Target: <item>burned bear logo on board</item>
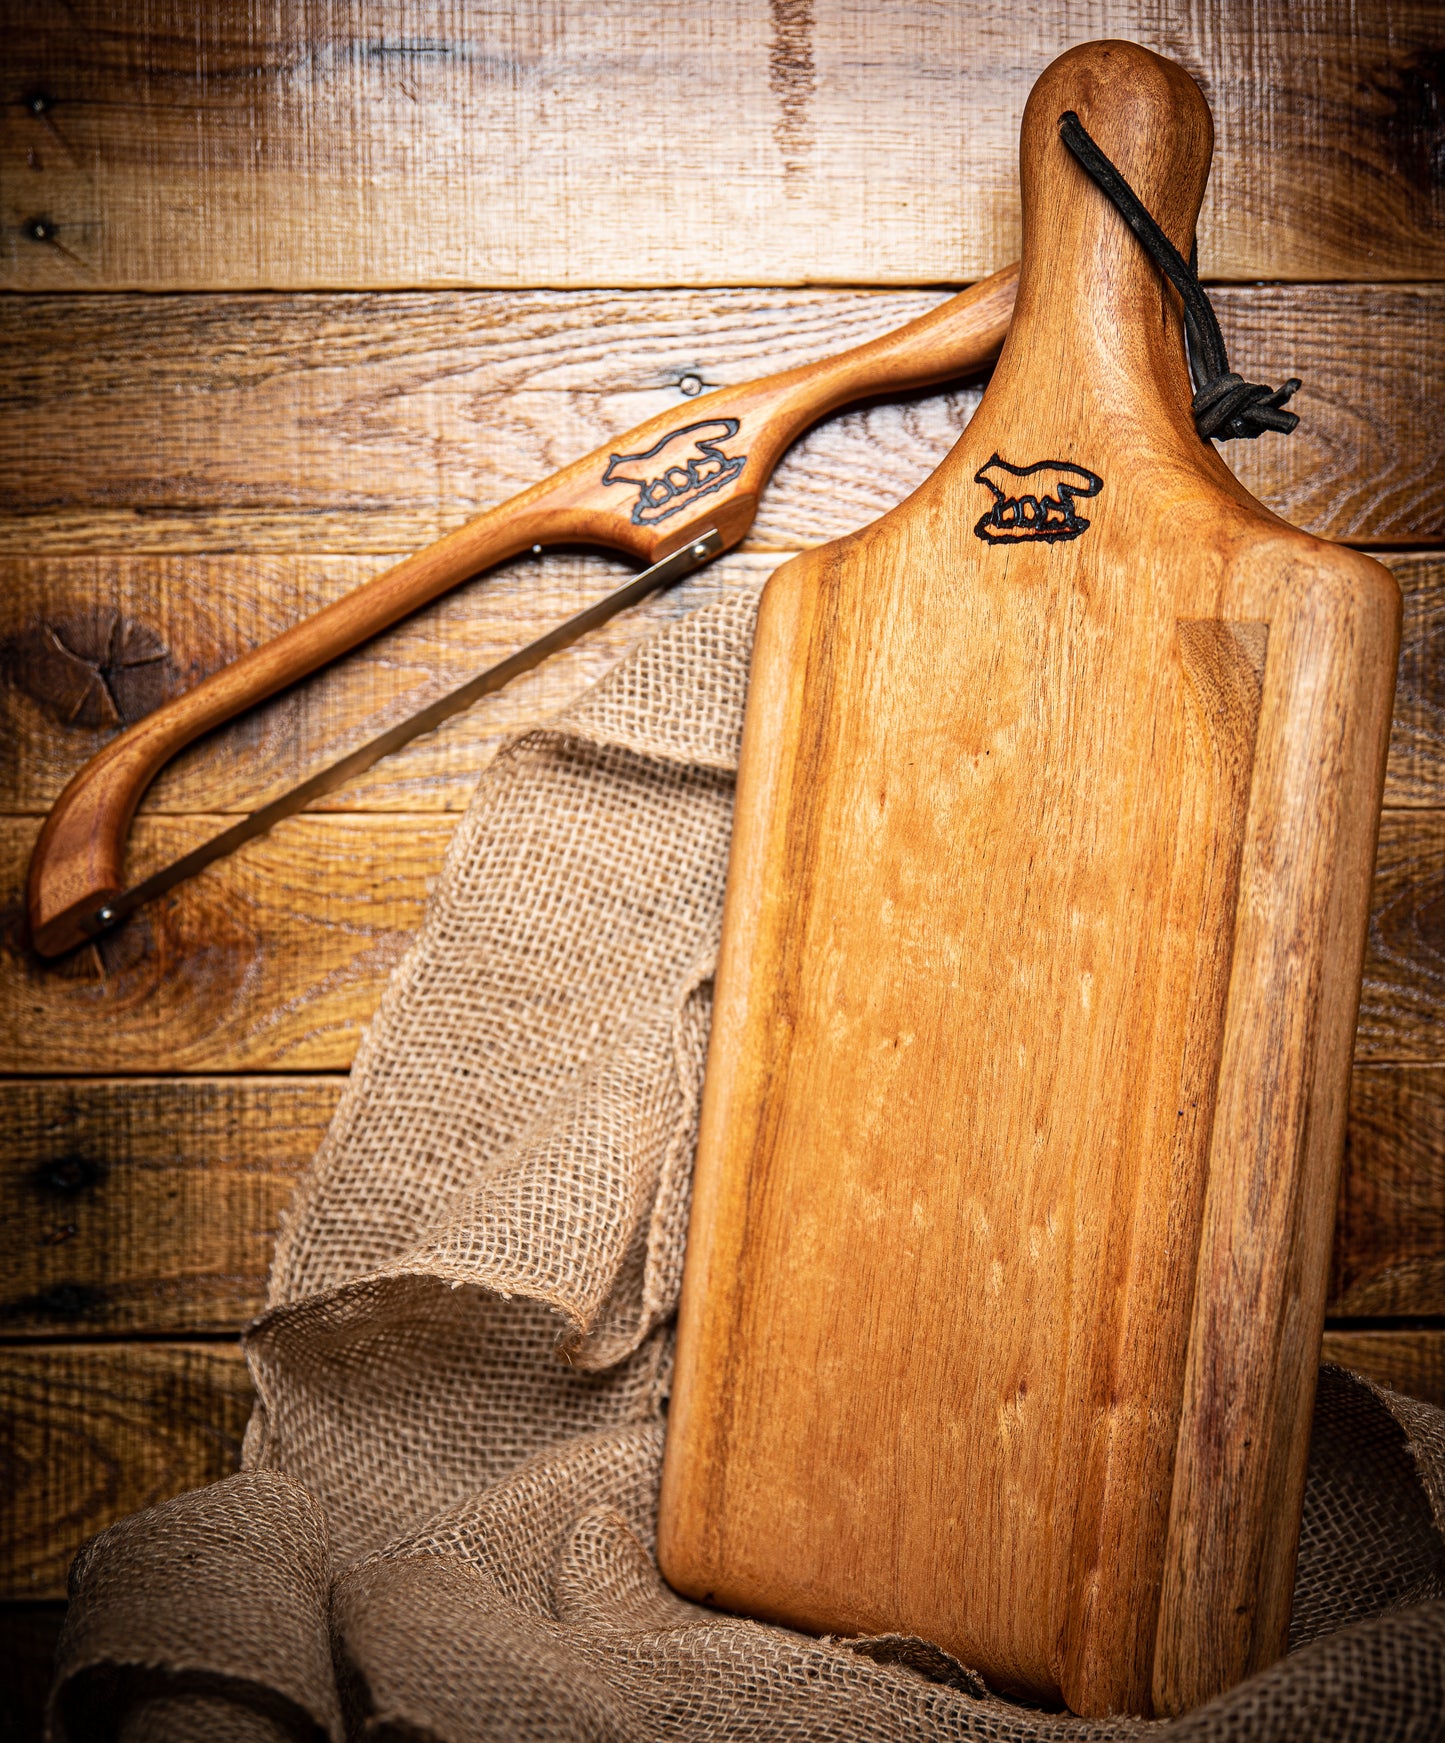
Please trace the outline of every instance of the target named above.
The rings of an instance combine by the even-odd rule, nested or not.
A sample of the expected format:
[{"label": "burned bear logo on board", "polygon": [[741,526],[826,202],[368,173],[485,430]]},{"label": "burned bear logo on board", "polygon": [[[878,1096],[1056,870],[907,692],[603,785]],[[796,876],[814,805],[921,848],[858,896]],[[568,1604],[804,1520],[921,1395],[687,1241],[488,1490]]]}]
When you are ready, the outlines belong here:
[{"label": "burned bear logo on board", "polygon": [[[993,506],[975,523],[975,535],[991,544],[1042,540],[1050,543],[1079,537],[1091,523],[1075,511],[1075,498],[1095,496],[1102,490],[1103,479],[1087,469],[1066,461],[1045,460],[1023,468],[1011,465],[995,452],[974,478],[994,494]],[[1037,479],[1033,493],[1020,491],[1016,480]]]},{"label": "burned bear logo on board", "polygon": [[747,456],[723,453],[721,445],[737,434],[740,420],[727,417],[700,421],[670,433],[642,453],[611,455],[601,481],[604,485],[621,484],[637,487],[638,496],[630,515],[634,524],[655,525],[733,480],[746,465]]}]

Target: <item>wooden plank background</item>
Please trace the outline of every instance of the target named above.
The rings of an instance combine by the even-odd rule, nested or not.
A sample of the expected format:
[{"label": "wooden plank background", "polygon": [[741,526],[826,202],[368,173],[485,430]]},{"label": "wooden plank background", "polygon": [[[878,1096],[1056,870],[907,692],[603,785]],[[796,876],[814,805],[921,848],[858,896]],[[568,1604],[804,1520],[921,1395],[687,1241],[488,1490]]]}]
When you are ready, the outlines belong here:
[{"label": "wooden plank background", "polygon": [[[1439,361],[1445,329],[1445,22],[1431,0],[1227,0],[1016,7],[850,0],[717,0],[708,7],[376,0],[358,6],[4,1],[5,101],[0,128],[0,907],[0,1418],[7,1422],[0,1552],[0,1650],[42,1651],[73,1548],[113,1516],[231,1468],[247,1406],[235,1332],[258,1307],[276,1217],[326,1124],[362,1029],[419,919],[456,813],[500,740],[578,694],[651,627],[882,511],[927,474],[973,411],[978,382],[831,418],[788,455],[744,549],[481,705],[65,962],[43,966],[24,948],[19,887],[38,821],[68,775],[119,727],[409,550],[702,385],[734,384],[888,329],[1015,254],[1015,130],[1032,78],[1084,35],[1127,35],[1184,62],[1213,103],[1219,147],[1199,242],[1235,365],[1253,379],[1303,376],[1298,434],[1225,449],[1249,488],[1299,525],[1377,550],[1402,581],[1406,621],[1334,1263],[1330,1352],[1405,1388],[1445,1400],[1445,503]],[[596,597],[621,571],[610,558],[571,551],[513,563],[376,641],[336,671],[196,746],[149,793],[133,843],[140,874]]]},{"label": "wooden plank background", "polygon": [[1407,279],[1432,276],[1440,264],[1438,165],[1429,133],[1438,78],[1439,12],[1430,0],[1195,0],[1094,0],[1083,16],[1060,0],[1027,6],[924,0],[883,8],[868,0],[719,0],[695,8],[615,0],[602,7],[535,0],[372,0],[361,6],[153,3],[21,0],[8,46],[12,89],[43,103],[7,105],[4,206],[6,280],[25,289],[934,283],[979,277],[1018,252],[1016,128],[1039,69],[1074,40],[1117,35],[1148,43],[1186,65],[1213,104],[1220,155],[1200,232],[1204,266],[1224,279]]}]

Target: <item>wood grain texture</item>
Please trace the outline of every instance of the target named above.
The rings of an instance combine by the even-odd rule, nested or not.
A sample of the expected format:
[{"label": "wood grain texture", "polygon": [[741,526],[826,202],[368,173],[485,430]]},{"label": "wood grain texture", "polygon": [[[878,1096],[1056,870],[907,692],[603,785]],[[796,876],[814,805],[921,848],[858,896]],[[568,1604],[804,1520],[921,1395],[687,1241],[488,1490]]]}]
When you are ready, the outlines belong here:
[{"label": "wood grain texture", "polygon": [[[63,1596],[65,1569],[84,1538],[126,1514],[187,1488],[217,1480],[235,1468],[252,1396],[240,1352],[228,1345],[123,1345],[0,1348],[0,1464],[8,1489],[0,1547],[0,1601],[56,1599]],[[1411,1394],[1445,1404],[1445,1331],[1326,1332],[1324,1355]]]},{"label": "wood grain texture", "polygon": [[[8,98],[0,117],[0,286],[48,293],[0,297],[0,641],[0,813],[35,813],[115,724],[360,580],[618,431],[699,391],[816,357],[926,311],[943,293],[901,286],[966,281],[1017,252],[1015,139],[1023,92],[1070,29],[1152,39],[1200,75],[1217,113],[1220,150],[1200,232],[1206,276],[1354,281],[1216,291],[1233,362],[1255,379],[1304,374],[1299,434],[1224,450],[1252,488],[1290,517],[1358,539],[1421,544],[1445,539],[1438,403],[1440,292],[1407,284],[1442,277],[1441,18],[1431,0],[1348,8],[1341,0],[1213,0],[1171,13],[1110,0],[1084,23],[1063,7],[782,5],[587,9],[370,0],[366,7],[0,2]],[[831,419],[784,461],[744,557],[607,631],[328,801],[336,809],[393,813],[351,835],[324,817],[262,846],[54,982],[0,950],[0,1070],[158,1072],[343,1065],[419,910],[450,819],[503,735],[566,703],[656,617],[880,515],[929,475],[979,403],[972,384]],[[335,1077],[127,1077],[0,1084],[0,1332],[13,1337],[164,1335],[233,1327],[260,1296],[273,1211],[339,1092]],[[0,1381],[0,1419],[21,1472],[0,1592],[60,1596],[64,1566],[83,1535],[162,1493],[223,1474],[245,1418],[244,1376],[230,1351],[127,1346],[20,1350],[22,1382]],[[521,563],[192,753],[157,787],[152,808],[206,830],[431,697],[605,588],[619,566],[581,555]],[[1443,790],[1439,556],[1390,556],[1407,598],[1390,770],[1386,835],[1361,1057],[1445,1059],[1436,901]],[[1357,1066],[1332,1280],[1335,1313],[1445,1313],[1445,1067]],[[1445,1332],[1329,1333],[1326,1352],[1444,1403]],[[0,1616],[0,1672],[13,1722],[27,1683],[38,1712],[57,1610]],[[894,290],[697,290],[696,285],[887,280]],[[263,295],[94,296],[122,287],[257,290]],[[1,830],[9,903],[29,825]],[[64,649],[32,671],[33,631],[59,621]],[[632,293],[527,287],[664,285]],[[416,288],[505,285],[504,296]]]},{"label": "wood grain texture", "polygon": [[1382,558],[1395,574],[1403,595],[1401,657],[1397,680],[1385,802],[1391,806],[1445,806],[1445,556],[1437,552],[1409,555],[1383,554]]},{"label": "wood grain texture", "polygon": [[[103,747],[71,780],[46,817],[29,870],[28,903],[31,939],[37,952],[56,957],[105,928],[110,902],[124,912],[122,865],[128,830],[141,797],[165,764],[192,742],[444,597],[468,579],[527,552],[565,544],[600,545],[644,565],[645,572],[466,687],[493,690],[663,585],[738,544],[749,530],[778,460],[795,439],[828,413],[884,392],[904,393],[934,387],[992,362],[1008,329],[1018,275],[1012,265],[911,322],[857,347],[729,389],[719,389],[654,416],[399,562],[146,714]],[[228,846],[300,809],[302,801],[292,794],[225,838]],[[359,775],[406,727],[346,757],[338,767]],[[459,710],[458,699],[440,701],[433,725]],[[339,771],[318,779],[340,785]]]},{"label": "wood grain texture", "polygon": [[[294,818],[143,911],[110,937],[47,965],[20,943],[20,891],[36,828],[32,820],[0,820],[0,907],[9,917],[0,946],[0,1070],[21,1073],[153,1073],[250,1069],[325,1070],[347,1066],[384,985],[420,922],[429,882],[438,871],[454,819],[397,815]],[[220,828],[220,818],[145,819],[132,839],[135,874],[142,877]]]},{"label": "wood grain texture", "polygon": [[[0,558],[0,814],[42,814],[74,773],[124,725],[384,568],[385,557],[260,556]],[[342,663],[213,733],[170,764],[142,801],[143,812],[248,812],[493,664],[620,585],[630,572],[620,561],[601,555],[563,553],[519,560],[463,587],[367,644]],[[556,713],[597,680],[646,634],[738,586],[758,584],[778,563],[776,553],[725,557],[674,587],[651,598],[323,800],[326,810],[459,811],[468,803],[480,771],[507,737]]]},{"label": "wood grain texture", "polygon": [[1386,812],[1381,822],[1355,1052],[1356,1061],[1432,1062],[1445,1053],[1445,811]]},{"label": "wood grain texture", "polygon": [[1324,1337],[1323,1358],[1357,1371],[1393,1389],[1445,1408],[1445,1331],[1434,1329],[1406,1330],[1327,1330]]},{"label": "wood grain texture", "polygon": [[64,1596],[66,1567],[83,1540],[117,1519],[182,1491],[218,1480],[236,1468],[252,1397],[249,1379],[238,1347],[225,1344],[133,1345],[0,1347],[0,1476],[7,1502],[0,1516],[0,1598],[43,1599]]},{"label": "wood grain texture", "polygon": [[[340,1076],[16,1081],[0,1084],[0,1127],[9,1134],[0,1167],[0,1332],[9,1337],[236,1332],[262,1305],[276,1219],[296,1177],[310,1162],[342,1089]],[[1445,1067],[1382,1067],[1355,1069],[1334,1251],[1330,1312],[1341,1315],[1445,1316]]]},{"label": "wood grain texture", "polygon": [[1438,1066],[1355,1066],[1334,1246],[1329,1311],[1339,1317],[1445,1315],[1445,1067]]},{"label": "wood grain texture", "polygon": [[[260,297],[16,297],[0,299],[0,376],[13,410],[0,429],[0,549],[19,556],[51,551],[413,551],[653,414],[686,402],[683,386],[729,387],[869,339],[938,305],[941,292],[713,291]],[[1291,522],[1330,537],[1366,542],[1430,544],[1445,536],[1445,472],[1438,439],[1438,335],[1445,320],[1445,288],[1340,286],[1226,288],[1215,297],[1233,365],[1252,379],[1304,378],[1293,436],[1227,444],[1223,452],[1248,488]],[[948,452],[978,400],[976,387],[843,412],[808,435],[784,460],[763,502],[748,548],[795,550],[860,528],[910,493]]]},{"label": "wood grain texture", "polygon": [[[361,582],[383,565],[385,558],[259,555],[0,558],[0,814],[41,814],[72,775],[121,725]],[[620,583],[627,571],[606,556],[575,553],[513,563],[462,589],[362,648],[340,665],[214,734],[171,764],[142,802],[143,812],[246,812],[448,691]],[[506,737],[555,713],[597,680],[645,634],[737,586],[758,585],[778,565],[779,553],[729,556],[618,619],[324,800],[326,810],[463,810],[480,772]],[[1403,591],[1405,614],[1386,792],[1389,807],[1445,805],[1445,561],[1438,553],[1385,555]]]},{"label": "wood grain texture", "polygon": [[[97,530],[95,513],[149,548],[229,548],[243,535],[248,548],[401,551],[418,547],[653,415],[683,406],[704,389],[731,387],[881,334],[938,306],[939,292],[709,291],[705,292],[333,295],[286,297],[19,297],[0,302],[0,370],[27,420],[43,421],[58,467],[16,442],[4,453],[7,513],[53,520],[50,545],[73,549]],[[73,365],[77,350],[89,359],[82,379]]]},{"label": "wood grain texture", "polygon": [[0,1128],[7,1134],[0,1166],[0,1335],[48,1335],[235,1333],[263,1307],[267,1271],[279,1218],[298,1174],[310,1163],[342,1089],[339,1077],[68,1080],[0,1083]]},{"label": "wood grain texture", "polygon": [[[18,924],[25,868],[37,825],[33,819],[0,820],[0,913],[7,921],[0,947],[0,1072],[227,1071],[245,1069],[328,1070],[346,1068],[388,974],[412,935],[456,819],[445,812],[304,815],[210,869],[125,924],[110,940],[45,965],[23,948]],[[1445,877],[1445,811],[1394,811],[1383,814],[1356,1048],[1357,1061],[1433,1063],[1445,1058],[1445,981],[1439,923]],[[151,871],[224,826],[220,816],[142,818],[133,841],[136,876]]]},{"label": "wood grain texture", "polygon": [[661,9],[632,0],[595,11],[528,3],[380,0],[364,8],[104,4],[8,0],[5,21],[10,89],[41,104],[7,103],[1,147],[4,284],[25,289],[844,282],[966,281],[1014,258],[1018,242],[1016,159],[1019,118],[1032,80],[1081,34],[1137,40],[1177,59],[1199,79],[1214,109],[1221,148],[1200,230],[1208,270],[1232,278],[1421,277],[1442,270],[1435,110],[1441,89],[1439,13],[1424,0],[1384,0],[1362,11],[1335,0],[1213,0],[1164,15],[1143,0],[1102,0],[1083,21],[1061,0],[1020,13],[1008,5],[876,7],[831,0],[793,12],[753,0]]},{"label": "wood grain texture", "polygon": [[1075,108],[1177,244],[1188,244],[1208,154],[1208,112],[1179,69],[1122,44],[1095,45],[1054,63],[1030,97],[1021,152],[1026,231],[1014,326],[966,436],[924,486],[883,521],[779,568],[766,586],[752,668],[662,1489],[659,1562],[684,1595],[814,1631],[921,1633],[1003,1685],[1086,1713],[1187,1711],[1283,1652],[1347,1098],[1352,1030],[1398,645],[1399,590],[1379,564],[1280,527],[1197,439],[1177,315],[1160,322],[1158,282],[1117,214],[1074,198],[1084,178],[1059,136],[1058,115]]}]

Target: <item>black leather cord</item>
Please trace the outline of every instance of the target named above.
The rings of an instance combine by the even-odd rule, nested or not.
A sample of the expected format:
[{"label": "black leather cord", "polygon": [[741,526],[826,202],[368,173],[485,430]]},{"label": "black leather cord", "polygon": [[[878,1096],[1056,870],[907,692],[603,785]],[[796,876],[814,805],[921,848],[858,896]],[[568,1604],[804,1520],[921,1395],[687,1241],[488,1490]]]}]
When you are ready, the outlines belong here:
[{"label": "black leather cord", "polygon": [[1166,275],[1182,297],[1189,359],[1196,390],[1191,406],[1200,438],[1221,440],[1258,437],[1265,429],[1288,434],[1298,425],[1298,415],[1281,409],[1302,384],[1298,378],[1290,378],[1279,389],[1248,383],[1229,369],[1225,345],[1214,310],[1190,262],[1184,260],[1111,160],[1101,150],[1072,110],[1060,116],[1059,127],[1063,142],[1120,213],[1161,272]]}]

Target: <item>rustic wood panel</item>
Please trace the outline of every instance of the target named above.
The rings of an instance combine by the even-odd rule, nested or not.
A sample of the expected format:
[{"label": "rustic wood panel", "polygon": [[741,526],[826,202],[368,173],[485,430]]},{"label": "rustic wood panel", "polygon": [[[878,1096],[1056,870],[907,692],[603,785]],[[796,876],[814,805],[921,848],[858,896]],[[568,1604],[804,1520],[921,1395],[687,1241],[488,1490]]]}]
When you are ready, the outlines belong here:
[{"label": "rustic wood panel", "polygon": [[1445,1407],[1445,1332],[1437,1329],[1393,1330],[1327,1330],[1324,1339],[1323,1358],[1357,1371],[1400,1392]]},{"label": "rustic wood panel", "polygon": [[344,1080],[340,1076],[0,1082],[0,1128],[7,1134],[0,1172],[0,1329],[5,1335],[234,1332],[262,1309],[275,1230],[294,1183],[320,1143]]},{"label": "rustic wood panel", "polygon": [[[19,556],[51,551],[403,551],[415,548],[684,397],[683,385],[727,386],[854,343],[918,315],[942,293],[679,291],[624,294],[557,293],[264,297],[17,297],[0,300],[0,375],[12,407],[0,430],[0,549]],[[1226,445],[1225,454],[1252,491],[1295,524],[1355,542],[1431,544],[1445,537],[1445,472],[1438,439],[1438,336],[1445,321],[1445,288],[1347,286],[1228,288],[1216,298],[1234,364],[1255,379],[1304,378],[1295,435]],[[943,458],[977,403],[976,386],[871,406],[832,418],[796,445],[765,496],[750,548],[793,550],[861,527],[910,492]]]},{"label": "rustic wood panel", "polygon": [[1357,1063],[1388,1060],[1427,1063],[1445,1058],[1445,811],[1387,811],[1382,819],[1364,971],[1355,1056]]},{"label": "rustic wood panel", "polygon": [[[0,813],[40,813],[47,809],[71,775],[121,727],[387,566],[387,557],[259,556],[0,558]],[[623,582],[630,570],[603,555],[559,555],[516,562],[458,590],[374,641],[334,668],[211,736],[175,762],[143,800],[147,812],[250,810],[470,678]],[[507,736],[550,716],[594,682],[646,633],[740,585],[760,582],[781,559],[762,553],[727,558],[635,608],[324,800],[326,810],[460,810],[469,799],[479,772]]]},{"label": "rustic wood panel", "polygon": [[[10,1336],[234,1332],[261,1308],[276,1223],[296,1176],[309,1164],[341,1092],[341,1076],[15,1081],[0,1084],[0,1128],[9,1134],[0,1167],[0,1330]],[[1330,1311],[1338,1315],[1445,1315],[1445,1066],[1356,1068],[1336,1240]]]},{"label": "rustic wood panel", "polygon": [[[0,819],[0,907],[8,917],[0,943],[0,1071],[24,1073],[153,1073],[252,1069],[326,1070],[348,1065],[364,1025],[420,921],[428,883],[438,870],[455,819],[396,815],[295,817],[138,914],[114,935],[48,965],[20,943],[19,901],[35,821]],[[143,819],[133,836],[135,874],[142,876],[220,829],[220,818]]]},{"label": "rustic wood panel", "polygon": [[[358,583],[386,562],[385,557],[263,556],[0,558],[0,814],[40,813],[72,775],[119,727]],[[174,764],[142,802],[147,812],[249,810],[533,638],[616,583],[624,570],[604,557],[560,555],[514,564],[464,588],[358,652],[341,665],[208,739]],[[326,799],[326,810],[463,810],[482,768],[506,736],[550,715],[603,675],[643,634],[739,585],[758,584],[781,558],[773,552],[729,557],[618,620]],[[1388,806],[1445,805],[1445,557],[1385,553],[1405,592],[1405,622],[1386,795]]]},{"label": "rustic wood panel", "polygon": [[[1216,293],[1234,363],[1255,377],[1305,376],[1299,435],[1224,450],[1251,488],[1300,523],[1388,546],[1445,541],[1437,395],[1441,292],[1401,282],[1445,277],[1440,124],[1445,27],[1431,0],[1348,8],[1342,0],[1208,0],[1168,19],[1141,0],[1078,13],[926,4],[891,12],[845,0],[721,0],[721,7],[593,9],[385,0],[347,8],[0,2],[9,96],[0,117],[0,288],[86,294],[0,297],[0,553],[0,812],[35,812],[117,722],[379,567],[694,388],[739,382],[869,337],[934,305],[938,290],[704,290],[696,285],[963,283],[1017,253],[1016,121],[1033,74],[1069,39],[1117,31],[1185,60],[1215,104],[1220,146],[1200,244],[1211,279],[1397,281],[1400,289],[1240,287]],[[147,1072],[341,1068],[417,920],[452,819],[503,734],[566,702],[653,621],[883,511],[932,470],[977,404],[975,385],[831,419],[785,461],[745,556],[599,636],[327,802],[393,816],[300,819],[75,962],[40,972],[17,951],[12,912],[33,823],[0,823],[7,928],[0,932],[0,1071]],[[13,1338],[229,1331],[258,1304],[276,1211],[330,1115],[339,1077],[26,1079],[0,1085],[0,1332]],[[0,1597],[56,1598],[77,1542],[115,1516],[232,1468],[248,1402],[244,1370],[229,1346],[0,1348],[0,1441],[10,1498]],[[618,567],[598,558],[515,564],[187,757],[153,792],[151,810],[201,815],[141,826],[137,865],[177,849],[361,735],[383,727],[603,588]],[[1445,1065],[1357,1066],[1331,1311],[1356,1317],[1445,1313]],[[1444,1059],[1439,928],[1442,816],[1386,818],[1360,1058]],[[1406,632],[1388,780],[1392,806],[1442,807],[1441,558],[1389,556],[1406,590]],[[1445,1403],[1445,1331],[1331,1332],[1335,1357]],[[13,1608],[0,1683],[40,1699],[57,1612]],[[88,294],[127,287],[268,292],[156,299]],[[32,632],[59,623],[62,647],[37,661]],[[689,286],[675,291],[520,290],[537,286]]]},{"label": "rustic wood panel", "polygon": [[238,1348],[228,1344],[122,1345],[0,1348],[0,1477],[8,1501],[0,1522],[0,1597],[38,1599],[63,1596],[66,1569],[81,1541],[117,1518],[189,1488],[215,1481],[236,1468],[251,1400],[249,1380]]},{"label": "rustic wood panel", "polygon": [[1228,278],[1426,277],[1443,266],[1434,126],[1441,87],[1439,13],[1425,0],[1383,0],[1365,9],[1334,0],[1215,0],[1163,14],[1146,0],[1100,0],[1084,20],[1067,4],[879,7],[848,0],[716,0],[704,7],[660,7],[630,0],[608,7],[604,31],[593,8],[446,0],[374,0],[365,7],[160,4],[129,7],[8,0],[5,23],[10,88],[3,133],[3,283],[20,288],[861,282],[941,282],[982,275],[1018,252],[1017,129],[1032,80],[1066,46],[1093,35],[1130,37],[1184,63],[1214,106],[1219,152],[1200,237],[1207,268]]},{"label": "rustic wood panel", "polygon": [[[686,387],[735,385],[873,337],[936,306],[943,293],[749,291],[181,298],[11,298],[0,305],[0,378],[12,385],[24,423],[43,423],[50,457],[37,466],[28,442],[2,447],[7,523],[34,515],[57,549],[108,539],[106,548],[404,550],[419,545],[644,419],[684,401]],[[74,367],[77,351],[88,358],[82,378]]]},{"label": "rustic wood panel", "polygon": [[1445,555],[1434,553],[1404,555],[1383,553],[1382,558],[1397,576],[1403,595],[1402,637],[1386,788],[1387,806],[1445,806]]},{"label": "rustic wood panel", "polygon": [[[121,1345],[0,1348],[0,1421],[5,1422],[3,1466],[9,1500],[0,1547],[0,1599],[44,1599],[62,1596],[66,1568],[80,1542],[115,1519],[190,1487],[217,1480],[235,1468],[251,1397],[243,1360],[230,1345]],[[1327,1331],[1324,1355],[1413,1395],[1445,1403],[1445,1332],[1425,1331]]]},{"label": "rustic wood panel", "polygon": [[1353,1076],[1350,1112],[1334,1248],[1329,1312],[1347,1317],[1445,1315],[1445,1066],[1356,1066]]},{"label": "rustic wood panel", "polygon": [[[47,965],[23,948],[19,919],[24,870],[38,824],[32,819],[0,819],[0,915],[8,916],[0,946],[0,1073],[209,1072],[264,1068],[324,1070],[346,1067],[385,981],[421,917],[428,882],[437,872],[455,818],[442,814],[342,814],[295,817],[150,906],[103,942]],[[1445,811],[1390,811],[1384,815],[1356,1052],[1359,1062],[1438,1062],[1445,1052]],[[133,877],[145,876],[222,826],[217,816],[141,818],[133,835]]]}]

